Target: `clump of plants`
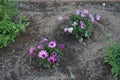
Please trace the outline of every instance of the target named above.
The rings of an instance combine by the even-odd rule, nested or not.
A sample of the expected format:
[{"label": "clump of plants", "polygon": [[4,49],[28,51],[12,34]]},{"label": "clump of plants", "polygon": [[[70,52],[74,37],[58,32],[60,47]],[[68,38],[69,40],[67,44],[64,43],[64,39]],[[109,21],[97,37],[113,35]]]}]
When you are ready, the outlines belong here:
[{"label": "clump of plants", "polygon": [[106,61],[109,65],[110,63],[111,68],[111,72],[112,74],[115,78],[119,78],[120,80],[120,45],[119,44],[115,42],[110,38],[109,42],[110,44],[109,45],[104,47],[105,51],[106,51],[105,56],[105,63]]},{"label": "clump of plants", "polygon": [[23,15],[23,16],[18,15],[19,13],[17,8],[16,7],[16,3],[12,1],[4,0],[0,0],[0,48],[7,46],[9,43],[14,42],[15,38],[18,34],[20,31],[24,31],[25,29],[25,25],[26,27],[29,23],[28,24],[28,20],[27,16]]},{"label": "clump of plants", "polygon": [[61,16],[58,17],[58,21],[60,22],[64,20],[65,22],[66,20],[69,26],[66,28],[64,28],[64,32],[68,32],[74,34],[74,36],[80,41],[78,42],[82,42],[84,38],[89,38],[91,34],[92,30],[92,23],[93,23],[100,20],[100,15],[96,14],[97,15],[90,14],[88,10],[82,10],[84,11],[76,10],[74,14],[70,14],[72,15],[65,17],[67,18],[64,18]]},{"label": "clump of plants", "polygon": [[64,49],[64,44],[57,44],[56,41],[49,41],[47,40],[49,39],[45,38],[41,40],[36,48],[35,47],[31,47],[29,51],[29,53],[31,57],[30,59],[38,59],[36,60],[38,63],[39,64],[43,67],[46,68],[51,68],[56,65],[57,65],[61,58],[62,54],[61,50]]}]

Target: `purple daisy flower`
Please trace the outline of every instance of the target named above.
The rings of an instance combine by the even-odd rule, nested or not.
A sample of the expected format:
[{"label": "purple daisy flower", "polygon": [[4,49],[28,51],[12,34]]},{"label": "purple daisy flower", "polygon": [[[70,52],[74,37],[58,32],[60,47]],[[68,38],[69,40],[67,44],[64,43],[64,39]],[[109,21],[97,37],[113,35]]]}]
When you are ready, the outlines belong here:
[{"label": "purple daisy flower", "polygon": [[89,11],[85,9],[81,12],[85,15],[90,13],[89,12]]},{"label": "purple daisy flower", "polygon": [[58,22],[59,20],[61,22],[63,19],[62,15],[61,17],[60,15],[58,18]]},{"label": "purple daisy flower", "polygon": [[98,22],[100,19],[100,15],[97,14],[95,18]]},{"label": "purple daisy flower", "polygon": [[52,56],[57,56],[57,53],[56,52],[52,52]]},{"label": "purple daisy flower", "polygon": [[43,44],[49,41],[48,40],[47,38],[43,38],[39,43],[39,44]]},{"label": "purple daisy flower", "polygon": [[38,57],[39,57],[43,59],[47,58],[48,56],[48,55],[47,51],[43,50],[41,50],[38,55]]},{"label": "purple daisy flower", "polygon": [[81,14],[80,13],[80,10],[76,10],[75,13],[77,15]]},{"label": "purple daisy flower", "polygon": [[80,22],[81,28],[84,29],[86,27],[84,23],[81,21]]},{"label": "purple daisy flower", "polygon": [[52,48],[56,47],[56,41],[52,41],[48,43],[48,47]]},{"label": "purple daisy flower", "polygon": [[53,57],[55,58],[55,63],[59,62],[60,61],[60,57],[58,56]]},{"label": "purple daisy flower", "polygon": [[64,44],[60,44],[59,47],[59,49],[64,49],[65,47],[65,45]]},{"label": "purple daisy flower", "polygon": [[77,26],[79,24],[77,22],[73,22],[72,26]]},{"label": "purple daisy flower", "polygon": [[69,16],[66,16],[66,20],[69,20]]},{"label": "purple daisy flower", "polygon": [[68,30],[68,28],[64,28],[64,32],[67,32]]},{"label": "purple daisy flower", "polygon": [[89,14],[89,16],[91,20],[92,23],[96,22],[95,21],[94,16],[91,14]]},{"label": "purple daisy flower", "polygon": [[55,63],[56,60],[54,56],[50,56],[48,59],[49,62],[51,63]]},{"label": "purple daisy flower", "polygon": [[72,33],[73,29],[71,26],[69,29],[68,27],[68,32],[71,33]]},{"label": "purple daisy flower", "polygon": [[93,16],[91,19],[92,24],[93,23],[95,22],[95,18]]},{"label": "purple daisy flower", "polygon": [[39,49],[43,49],[44,47],[44,46],[40,44],[40,46],[39,44],[37,48]]},{"label": "purple daisy flower", "polygon": [[91,17],[95,17],[91,14],[89,14],[90,19]]},{"label": "purple daisy flower", "polygon": [[30,55],[34,54],[35,50],[34,46],[33,48],[32,46],[29,51],[29,54],[32,54]]},{"label": "purple daisy flower", "polygon": [[86,17],[85,16],[82,12],[81,15],[82,17]]}]

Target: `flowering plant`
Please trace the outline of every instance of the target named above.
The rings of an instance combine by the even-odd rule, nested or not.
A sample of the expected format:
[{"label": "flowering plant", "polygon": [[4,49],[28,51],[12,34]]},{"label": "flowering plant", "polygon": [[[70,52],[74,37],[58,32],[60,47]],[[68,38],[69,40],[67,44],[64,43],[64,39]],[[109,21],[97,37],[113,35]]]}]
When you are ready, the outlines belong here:
[{"label": "flowering plant", "polygon": [[[80,12],[80,10],[76,10],[74,14],[70,14],[72,15],[66,17],[65,20],[66,18],[66,22],[67,20],[70,25],[70,27],[68,28],[64,28],[64,32],[66,32],[73,33],[75,36],[79,41],[80,42],[82,42],[84,38],[89,38],[91,34],[92,30],[92,23],[96,21],[99,21],[100,19],[100,15],[97,14],[95,15],[90,14],[88,10],[84,10]],[[59,16],[58,19],[58,21],[62,21],[64,18],[61,16]]]},{"label": "flowering plant", "polygon": [[29,53],[31,55],[34,57],[36,57],[38,60],[40,65],[44,66],[42,67],[48,67],[46,68],[54,67],[52,66],[59,62],[62,54],[61,49],[65,48],[64,47],[64,44],[59,44],[58,47],[56,41],[51,41],[49,42],[47,38],[45,38],[41,40],[38,45],[37,48],[33,47],[30,48]]}]

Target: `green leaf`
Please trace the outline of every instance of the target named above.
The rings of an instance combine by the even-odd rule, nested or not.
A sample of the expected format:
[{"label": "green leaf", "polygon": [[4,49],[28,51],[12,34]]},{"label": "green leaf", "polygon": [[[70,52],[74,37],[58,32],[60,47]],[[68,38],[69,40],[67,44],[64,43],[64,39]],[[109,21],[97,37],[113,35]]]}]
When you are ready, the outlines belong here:
[{"label": "green leaf", "polygon": [[87,30],[85,33],[85,37],[89,37],[88,32]]},{"label": "green leaf", "polygon": [[75,79],[75,75],[70,71],[69,70],[70,76],[72,79]]},{"label": "green leaf", "polygon": [[83,38],[80,38],[79,41],[80,43],[83,42]]}]

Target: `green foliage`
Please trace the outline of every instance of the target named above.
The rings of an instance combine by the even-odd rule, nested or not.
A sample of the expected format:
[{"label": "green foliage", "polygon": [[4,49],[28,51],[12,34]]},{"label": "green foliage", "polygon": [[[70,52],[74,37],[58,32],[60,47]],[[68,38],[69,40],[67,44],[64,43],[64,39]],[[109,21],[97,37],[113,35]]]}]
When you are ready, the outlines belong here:
[{"label": "green foliage", "polygon": [[18,9],[16,7],[16,3],[11,1],[10,3],[8,0],[0,0],[0,48],[8,45],[9,43],[14,42],[15,37],[17,36],[20,31],[24,31],[25,30],[25,26],[26,26],[30,23],[27,22],[28,20],[26,16],[18,16],[19,12],[18,14]]},{"label": "green foliage", "polygon": [[115,42],[110,38],[110,42],[109,40],[110,44],[109,46],[105,46],[104,48],[106,52],[105,55],[105,62],[106,62],[111,65],[112,69],[111,67],[111,71],[114,77],[119,78],[120,78],[120,45]]},{"label": "green foliage", "polygon": [[[91,34],[92,28],[92,23],[90,19],[86,18],[84,18],[80,15],[77,15],[73,14],[69,16],[70,20],[70,22],[71,24],[75,22],[79,23],[78,24],[77,26],[73,26],[71,25],[73,28],[73,33],[75,36],[79,41],[80,42],[82,42],[84,38],[89,38]],[[85,24],[85,28],[83,29],[79,26],[81,25],[80,22],[81,21]]]}]

